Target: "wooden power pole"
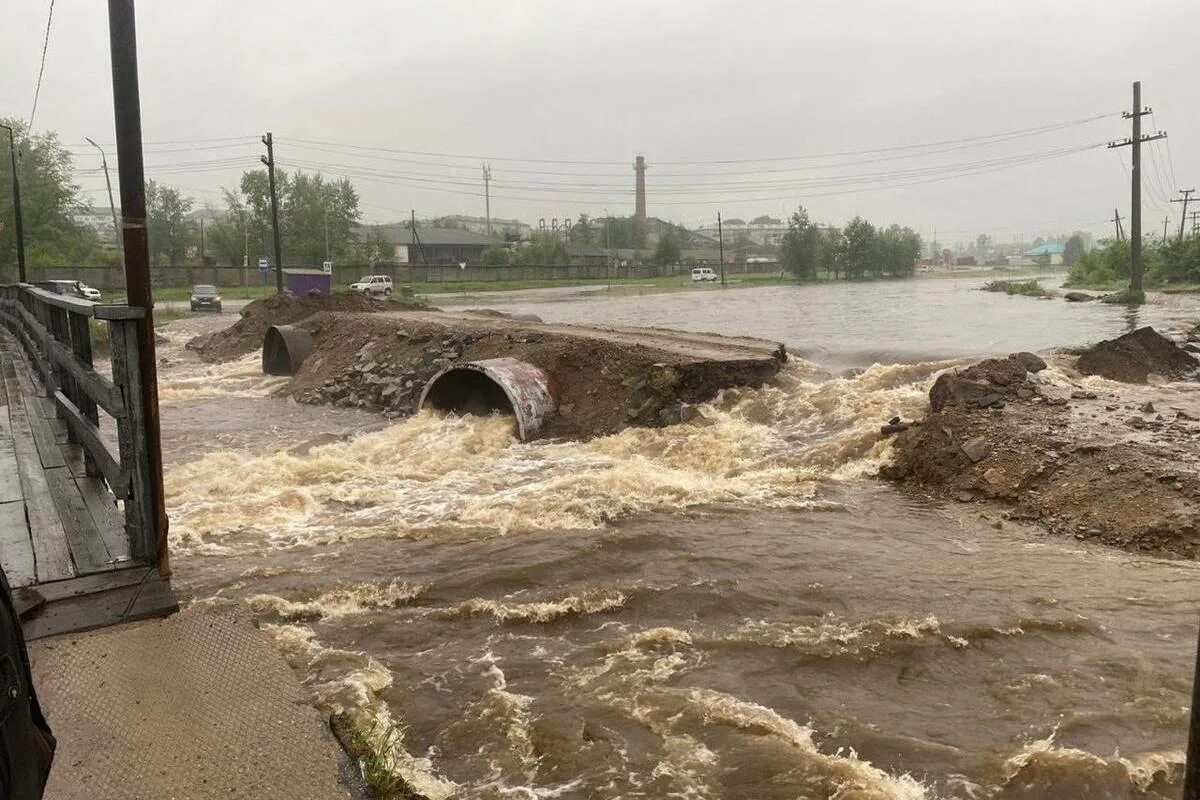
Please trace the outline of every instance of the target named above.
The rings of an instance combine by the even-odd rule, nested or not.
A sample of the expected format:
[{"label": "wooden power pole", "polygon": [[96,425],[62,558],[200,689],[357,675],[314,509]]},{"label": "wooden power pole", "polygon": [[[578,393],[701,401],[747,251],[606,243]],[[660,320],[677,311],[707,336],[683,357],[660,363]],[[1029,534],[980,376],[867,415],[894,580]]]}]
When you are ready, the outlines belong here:
[{"label": "wooden power pole", "polygon": [[1141,143],[1167,137],[1165,132],[1159,131],[1151,135],[1141,135],[1141,117],[1150,114],[1152,110],[1148,107],[1143,107],[1141,103],[1141,81],[1135,81],[1132,86],[1133,98],[1131,111],[1123,113],[1123,118],[1132,120],[1132,136],[1126,139],[1108,143],[1109,148],[1132,146],[1130,237],[1131,248],[1131,261],[1130,292],[1134,294],[1141,294],[1143,290],[1142,238],[1141,217]]},{"label": "wooden power pole", "polygon": [[23,220],[20,193],[20,187],[17,168],[18,164],[16,153],[14,129],[6,125],[0,125],[0,128],[7,130],[9,136],[12,173],[12,189],[16,243],[16,251],[19,282],[25,283],[27,279],[23,230]]},{"label": "wooden power pole", "polygon": [[149,263],[146,221],[146,203],[137,56],[134,0],[108,0],[114,107],[122,216],[122,234],[125,258],[125,275],[128,304],[143,309],[144,315],[137,327],[138,358],[142,386],[141,397],[129,399],[142,404],[149,475],[149,495],[155,527],[157,565],[162,574],[168,574],[167,534],[168,524],[164,500],[152,289]]},{"label": "wooden power pole", "polygon": [[1115,225],[1116,237],[1117,241],[1123,241],[1123,233],[1121,223],[1124,218],[1120,216],[1118,210],[1114,207],[1114,217],[1112,221]]},{"label": "wooden power pole", "polygon": [[1187,208],[1190,200],[1190,196],[1195,192],[1195,189],[1177,190],[1182,197],[1178,199],[1172,199],[1170,202],[1183,204],[1183,208],[1180,222],[1178,239],[1181,243],[1183,241],[1185,219],[1187,218]]},{"label": "wooden power pole", "polygon": [[284,290],[283,288],[281,242],[278,213],[278,207],[275,174],[275,163],[273,151],[273,139],[271,131],[262,137],[262,143],[267,147],[267,155],[260,157],[261,162],[268,167],[268,173],[273,232],[273,241],[275,260],[277,293],[282,294]]}]

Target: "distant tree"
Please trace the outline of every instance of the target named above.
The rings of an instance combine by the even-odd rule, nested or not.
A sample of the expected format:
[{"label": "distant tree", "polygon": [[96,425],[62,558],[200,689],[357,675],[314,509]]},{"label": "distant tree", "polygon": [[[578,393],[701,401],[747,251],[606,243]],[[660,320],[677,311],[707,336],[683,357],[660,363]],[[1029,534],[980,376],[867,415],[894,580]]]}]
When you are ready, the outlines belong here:
[{"label": "distant tree", "polygon": [[605,235],[609,240],[608,247],[624,249],[640,249],[646,247],[646,240],[645,231],[637,225],[635,220],[631,217],[611,217],[608,222],[608,229]]},{"label": "distant tree", "polygon": [[846,247],[846,240],[841,230],[833,228],[820,230],[820,236],[818,240],[818,263],[824,267],[827,275],[832,272],[836,281],[844,270]]},{"label": "distant tree", "polygon": [[[380,228],[370,228],[364,238],[353,249],[351,255],[353,260],[371,265],[380,263],[392,262],[396,261],[396,246],[390,238]],[[414,254],[410,259],[410,264],[415,258],[419,260],[419,255]]]},{"label": "distant tree", "polygon": [[909,276],[913,274],[916,261],[921,253],[921,238],[912,229],[894,224],[877,233],[877,245],[879,262],[876,266],[876,274],[885,273],[893,277]]},{"label": "distant tree", "polygon": [[517,250],[513,255],[512,263],[517,266],[537,266],[564,265],[569,263],[569,255],[565,245],[560,237],[554,234],[540,233],[534,235],[532,239]]},{"label": "distant tree", "polygon": [[844,230],[845,242],[845,269],[847,277],[851,279],[859,279],[874,273],[879,260],[875,229],[870,223],[857,216],[846,225]]},{"label": "distant tree", "polygon": [[990,246],[991,240],[989,236],[985,234],[979,234],[976,238],[975,244],[977,253],[981,258],[986,257],[986,254]]},{"label": "distant tree", "polygon": [[[9,118],[0,120],[5,125],[12,127],[19,158],[18,167],[21,189],[23,229],[27,263],[34,266],[76,263],[96,260],[97,238],[89,228],[75,222],[73,215],[84,208],[78,197],[79,187],[73,182],[71,157],[53,132],[30,137],[22,120]],[[16,253],[14,207],[11,201],[12,172],[7,131],[0,131],[0,265],[4,265],[6,275],[16,279]]]},{"label": "distant tree", "polygon": [[218,263],[233,266],[242,266],[244,257],[249,262],[249,255],[245,250],[245,209],[241,206],[222,213],[209,227],[206,239],[208,248],[215,256]]},{"label": "distant tree", "polygon": [[789,218],[788,229],[781,242],[781,257],[783,266],[799,280],[806,281],[816,280],[821,254],[821,233],[818,227],[812,223],[806,210],[802,206]]},{"label": "distant tree", "polygon": [[658,240],[652,259],[653,263],[663,266],[677,264],[681,257],[681,247],[675,231],[667,231]]},{"label": "distant tree", "polygon": [[149,255],[152,264],[175,266],[184,264],[188,248],[193,238],[192,226],[186,217],[193,208],[193,201],[175,188],[150,180],[146,186],[146,220]]},{"label": "distant tree", "polygon": [[578,218],[577,222],[571,227],[569,235],[570,241],[575,244],[586,245],[594,244],[595,238],[595,232],[592,228],[589,216],[585,213],[581,213]]},{"label": "distant tree", "polygon": [[772,217],[768,215],[762,215],[751,220],[751,224],[768,225],[776,225],[781,224],[781,220]]},{"label": "distant tree", "polygon": [[484,250],[481,257],[481,262],[483,266],[492,267],[499,267],[508,266],[510,261],[510,251],[505,247],[497,245],[493,245]]},{"label": "distant tree", "polygon": [[1082,256],[1085,250],[1085,245],[1081,234],[1075,233],[1066,242],[1064,247],[1063,260],[1064,265],[1069,267],[1074,265]]},{"label": "distant tree", "polygon": [[[330,259],[343,262],[358,252],[352,233],[354,225],[361,218],[358,193],[347,178],[328,182],[319,172],[312,175],[300,172],[291,175],[282,170],[276,170],[276,183],[279,208],[281,243],[285,264],[317,266],[326,259],[325,231],[328,223]],[[245,171],[240,181],[238,194],[226,189],[226,202],[230,211],[245,209],[252,254],[266,255],[273,253],[273,244],[268,177],[264,169]]]}]

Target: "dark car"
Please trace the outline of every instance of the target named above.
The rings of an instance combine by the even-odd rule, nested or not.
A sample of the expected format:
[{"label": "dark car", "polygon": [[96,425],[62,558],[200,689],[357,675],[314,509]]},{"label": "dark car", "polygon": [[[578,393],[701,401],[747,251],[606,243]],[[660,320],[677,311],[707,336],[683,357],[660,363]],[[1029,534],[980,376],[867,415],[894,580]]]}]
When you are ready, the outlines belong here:
[{"label": "dark car", "polygon": [[217,288],[212,285],[194,285],[190,301],[190,307],[191,311],[207,310],[212,311],[221,312],[222,308],[221,297]]}]

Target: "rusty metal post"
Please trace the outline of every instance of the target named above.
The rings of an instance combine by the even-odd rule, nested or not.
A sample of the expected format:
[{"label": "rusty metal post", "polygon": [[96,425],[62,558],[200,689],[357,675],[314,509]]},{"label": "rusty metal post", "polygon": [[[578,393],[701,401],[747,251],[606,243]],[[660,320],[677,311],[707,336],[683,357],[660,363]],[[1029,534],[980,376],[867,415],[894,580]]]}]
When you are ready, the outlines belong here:
[{"label": "rusty metal post", "polygon": [[165,512],[153,317],[153,302],[146,225],[146,204],[138,74],[134,0],[108,0],[117,150],[118,154],[126,285],[129,304],[144,309],[144,317],[137,324],[138,360],[142,383],[142,402],[144,413],[144,435],[149,469],[150,503],[153,511],[157,566],[164,576],[169,574],[167,547],[168,520]]}]

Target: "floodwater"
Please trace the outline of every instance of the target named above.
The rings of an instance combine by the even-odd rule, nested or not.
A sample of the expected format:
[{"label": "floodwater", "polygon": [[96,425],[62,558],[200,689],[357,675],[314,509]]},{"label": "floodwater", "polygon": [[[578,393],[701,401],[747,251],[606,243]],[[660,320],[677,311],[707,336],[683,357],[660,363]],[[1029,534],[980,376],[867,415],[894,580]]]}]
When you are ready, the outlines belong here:
[{"label": "floodwater", "polygon": [[[1143,325],[1161,326],[1194,314],[1195,300],[1174,296],[1162,297],[1165,304],[1129,309],[1096,303],[1065,303],[1062,299],[1043,300],[978,291],[984,278],[922,278],[913,280],[769,286],[728,291],[706,284],[667,294],[642,287],[614,287],[615,296],[593,290],[534,290],[507,294],[439,295],[435,302],[444,308],[487,307],[510,312],[538,314],[546,321],[655,326],[761,337],[785,343],[791,352],[831,368],[982,355],[1080,345],[1121,334]],[[1044,277],[1043,286],[1054,289],[1064,276]]]},{"label": "floodwater", "polygon": [[[1023,798],[1165,798],[1178,796],[1195,644],[1200,566],[1108,550],[930,502],[869,477],[888,453],[876,436],[881,420],[920,415],[931,377],[961,356],[1080,342],[1118,333],[1131,323],[1123,309],[984,295],[947,280],[899,284],[636,296],[487,298],[486,306],[537,313],[548,320],[659,324],[811,342],[816,363],[794,358],[775,386],[727,392],[706,407],[700,424],[626,432],[584,443],[516,443],[504,419],[418,417],[388,425],[369,414],[302,406],[268,396],[278,380],[257,375],[257,358],[200,368],[178,350],[198,322],[175,323],[161,373],[175,584],[195,602],[244,610],[272,635],[323,709],[374,721],[378,743],[392,747],[393,767],[429,798]],[[824,369],[863,363],[871,351],[893,356],[851,377],[829,378]],[[1143,310],[1137,323],[1181,321],[1187,308]],[[403,738],[387,738],[388,723],[402,724]],[[1052,368],[1046,380],[1067,383],[1070,376]]]}]

